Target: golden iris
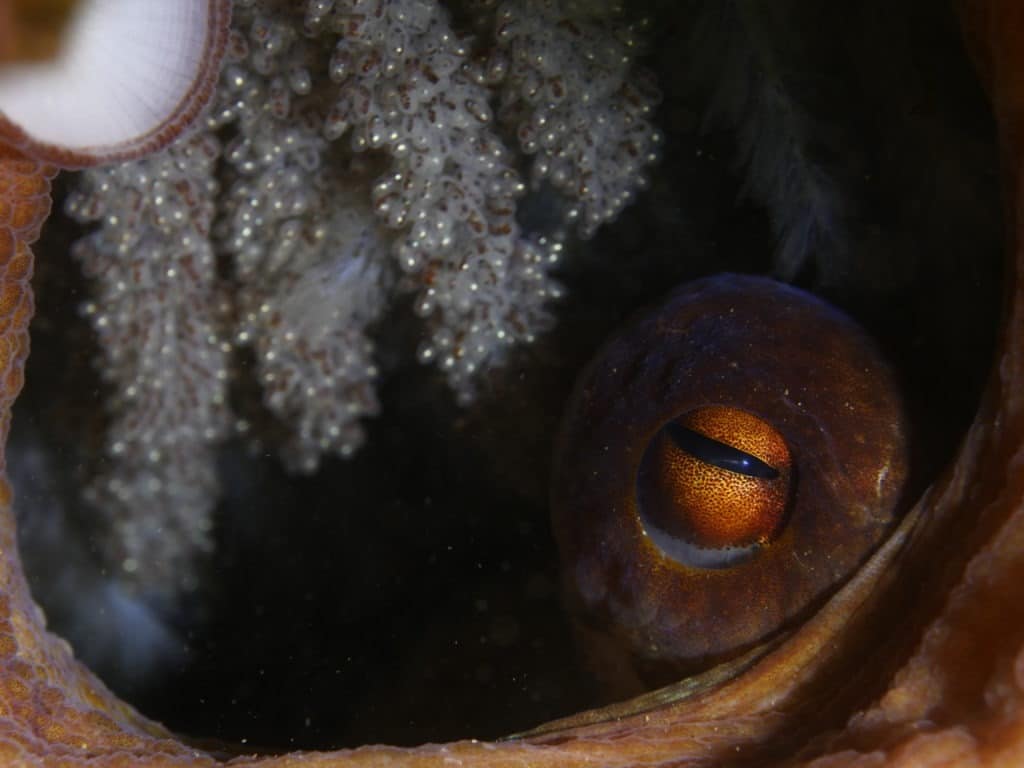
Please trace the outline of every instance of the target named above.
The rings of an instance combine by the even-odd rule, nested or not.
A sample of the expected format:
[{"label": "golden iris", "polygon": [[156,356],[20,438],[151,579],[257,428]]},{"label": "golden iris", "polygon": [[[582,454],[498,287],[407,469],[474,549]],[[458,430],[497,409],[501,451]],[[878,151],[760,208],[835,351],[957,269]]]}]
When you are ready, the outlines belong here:
[{"label": "golden iris", "polygon": [[641,463],[637,483],[639,512],[648,535],[661,535],[665,541],[679,540],[701,549],[747,549],[768,543],[779,530],[790,494],[792,458],[784,438],[769,424],[751,413],[726,406],[710,406],[686,413],[668,422],[649,443]]}]

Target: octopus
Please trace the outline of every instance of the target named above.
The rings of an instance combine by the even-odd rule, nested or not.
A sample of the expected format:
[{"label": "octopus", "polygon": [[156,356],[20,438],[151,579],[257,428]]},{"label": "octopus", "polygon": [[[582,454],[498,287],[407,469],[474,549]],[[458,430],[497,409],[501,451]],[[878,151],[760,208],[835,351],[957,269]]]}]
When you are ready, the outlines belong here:
[{"label": "octopus", "polygon": [[[587,647],[607,649],[594,671],[599,677],[620,677],[621,692],[649,690],[657,681],[668,682],[753,648],[793,621],[850,574],[886,533],[896,515],[907,472],[910,431],[895,376],[870,338],[849,318],[810,294],[764,278],[724,274],[685,283],[658,307],[623,330],[585,371],[569,404],[556,450],[552,511],[564,577]],[[626,687],[630,666],[638,682]]]},{"label": "octopus", "polygon": [[[584,712],[498,742],[463,741],[405,749],[377,745],[337,752],[257,755],[189,744],[121,702],[48,629],[28,590],[16,547],[12,489],[5,480],[0,487],[0,761],[7,765],[98,766],[211,766],[229,760],[233,766],[471,765],[475,766],[804,765],[824,766],[911,765],[1019,765],[1024,763],[1024,626],[1018,609],[1024,599],[1024,475],[1020,468],[1024,438],[1024,166],[1024,7],[1014,0],[962,0],[961,23],[997,120],[1003,171],[1008,250],[1005,304],[993,375],[951,467],[936,478],[855,573],[809,617],[769,647],[611,707]],[[32,305],[30,248],[50,210],[50,181],[58,170],[148,150],[178,132],[201,102],[223,42],[227,3],[209,2],[210,33],[194,51],[195,82],[137,137],[123,138],[99,152],[93,144],[65,147],[34,139],[5,119],[0,125],[0,425],[6,438],[13,402],[22,386]]]}]

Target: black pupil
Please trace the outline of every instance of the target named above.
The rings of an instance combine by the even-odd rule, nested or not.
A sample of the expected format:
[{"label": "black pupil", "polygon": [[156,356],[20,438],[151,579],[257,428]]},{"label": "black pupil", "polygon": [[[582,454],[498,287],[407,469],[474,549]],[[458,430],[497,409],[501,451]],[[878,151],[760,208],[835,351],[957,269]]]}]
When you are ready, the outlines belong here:
[{"label": "black pupil", "polygon": [[780,475],[777,470],[754,456],[682,426],[675,422],[670,422],[665,427],[670,438],[679,449],[710,465],[739,474],[764,479],[775,479]]}]

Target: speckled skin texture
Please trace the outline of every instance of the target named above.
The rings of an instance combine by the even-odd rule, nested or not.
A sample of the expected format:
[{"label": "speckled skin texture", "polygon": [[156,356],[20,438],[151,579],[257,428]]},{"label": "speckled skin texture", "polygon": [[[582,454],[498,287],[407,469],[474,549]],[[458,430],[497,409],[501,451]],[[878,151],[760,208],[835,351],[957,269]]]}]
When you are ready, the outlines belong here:
[{"label": "speckled skin texture", "polygon": [[[1004,151],[1010,254],[1006,311],[995,372],[978,416],[965,438],[956,461],[847,586],[785,642],[729,680],[685,696],[681,685],[618,709],[581,716],[526,739],[492,744],[468,742],[410,750],[374,747],[349,752],[268,757],[260,764],[283,766],[375,765],[442,766],[814,765],[818,768],[848,766],[1024,765],[1024,523],[1024,250],[1022,169],[1024,125],[1024,7],[1016,0],[965,3],[965,26],[995,105]],[[216,758],[181,744],[119,702],[74,659],[65,643],[47,633],[26,588],[16,551],[9,492],[4,491],[0,513],[0,762],[4,765],[90,766],[213,765]],[[27,350],[26,324],[30,308],[28,247],[48,209],[47,180],[52,171],[5,149],[0,155],[0,288],[3,297],[3,426],[20,384],[19,368]],[[233,765],[254,765],[255,758],[237,757]]]}]

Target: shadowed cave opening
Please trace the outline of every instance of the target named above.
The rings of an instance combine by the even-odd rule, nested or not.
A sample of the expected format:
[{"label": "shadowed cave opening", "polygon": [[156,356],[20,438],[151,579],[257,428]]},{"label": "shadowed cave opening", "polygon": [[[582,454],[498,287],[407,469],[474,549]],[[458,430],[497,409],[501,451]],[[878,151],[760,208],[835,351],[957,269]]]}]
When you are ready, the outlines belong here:
[{"label": "shadowed cave opening", "polygon": [[[37,249],[37,308],[25,391],[16,405],[10,451],[23,551],[30,582],[51,623],[110,685],[147,714],[184,733],[265,747],[310,748],[499,737],[604,701],[581,658],[560,601],[557,554],[548,524],[547,483],[552,436],[577,373],[621,320],[683,281],[722,270],[772,274],[780,269],[771,212],[738,156],[748,133],[770,150],[796,144],[814,157],[843,202],[842,247],[820,242],[792,277],[857,316],[897,364],[915,427],[915,491],[951,456],[987,376],[1000,295],[1001,225],[993,128],[949,11],[928,2],[854,4],[825,22],[812,3],[788,1],[763,17],[746,42],[772,66],[743,82],[722,82],[727,67],[699,43],[703,23],[724,23],[708,3],[644,3],[643,11],[655,20],[647,63],[665,95],[657,118],[667,140],[650,189],[613,224],[586,243],[574,242],[559,274],[567,289],[554,330],[485,378],[478,403],[459,409],[436,372],[415,362],[418,327],[408,307],[399,307],[378,325],[382,415],[368,423],[367,444],[350,461],[328,460],[312,478],[289,477],[271,451],[255,455],[237,440],[221,452],[218,468],[226,491],[217,511],[217,550],[196,593],[177,606],[114,599],[94,557],[96,532],[80,499],[85,467],[101,446],[105,387],[91,367],[96,343],[78,309],[90,291],[67,251],[82,230],[59,212],[72,176],[58,180],[55,213]],[[759,130],[756,115],[739,122],[715,119],[711,104],[761,81],[789,83],[810,117],[791,120],[782,136]]]}]

